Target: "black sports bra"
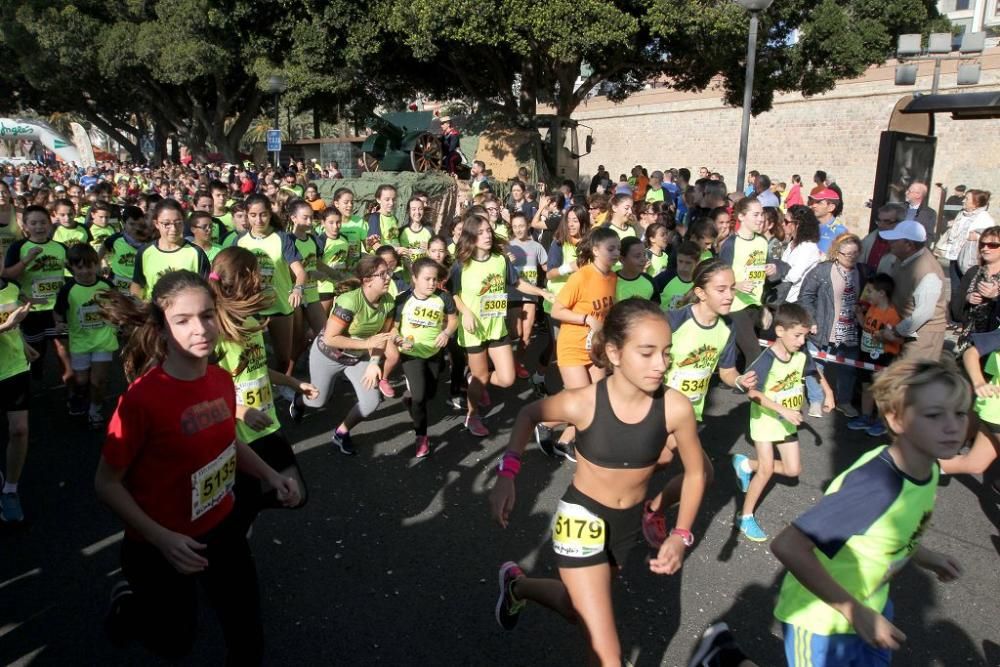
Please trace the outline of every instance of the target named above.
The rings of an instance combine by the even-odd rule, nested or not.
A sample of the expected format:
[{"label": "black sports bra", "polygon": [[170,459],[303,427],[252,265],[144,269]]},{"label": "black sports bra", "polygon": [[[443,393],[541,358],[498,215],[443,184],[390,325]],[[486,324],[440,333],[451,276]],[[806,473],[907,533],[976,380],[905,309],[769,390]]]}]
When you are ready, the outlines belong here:
[{"label": "black sports bra", "polygon": [[624,423],[615,414],[608,397],[607,380],[603,379],[595,384],[595,402],[593,419],[588,427],[577,431],[576,448],[587,460],[605,468],[643,468],[656,464],[669,435],[664,412],[664,396],[665,390],[662,386],[654,395],[649,411],[639,423],[633,424]]}]

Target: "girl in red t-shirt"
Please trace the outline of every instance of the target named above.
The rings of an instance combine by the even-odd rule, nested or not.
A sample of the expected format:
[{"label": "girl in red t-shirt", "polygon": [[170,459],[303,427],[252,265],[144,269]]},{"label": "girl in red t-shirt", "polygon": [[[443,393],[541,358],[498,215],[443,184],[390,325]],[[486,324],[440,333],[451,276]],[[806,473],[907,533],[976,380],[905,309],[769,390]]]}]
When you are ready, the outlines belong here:
[{"label": "girl in red t-shirt", "polygon": [[153,651],[174,660],[187,654],[193,644],[197,620],[196,585],[200,582],[217,611],[231,664],[260,664],[263,639],[255,568],[244,531],[231,518],[237,469],[272,485],[286,506],[299,504],[299,490],[296,482],[277,473],[235,436],[235,391],[231,375],[208,361],[219,339],[239,331],[239,314],[252,312],[251,304],[218,303],[204,279],[190,271],[166,273],[156,285],[148,305],[109,291],[104,307],[109,320],[134,329],[123,354],[126,376],[133,379],[111,419],[95,481],[97,495],[127,524],[122,549],[122,570],[128,581],[117,584],[107,628],[114,642],[137,636]]}]

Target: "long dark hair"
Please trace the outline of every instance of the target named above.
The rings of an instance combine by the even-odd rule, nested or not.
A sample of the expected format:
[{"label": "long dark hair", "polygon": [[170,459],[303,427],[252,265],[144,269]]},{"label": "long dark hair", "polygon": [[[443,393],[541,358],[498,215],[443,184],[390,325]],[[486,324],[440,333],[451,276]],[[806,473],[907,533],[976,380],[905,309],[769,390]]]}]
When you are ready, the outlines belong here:
[{"label": "long dark hair", "polygon": [[819,222],[811,208],[805,205],[798,204],[789,208],[788,212],[797,223],[793,241],[795,245],[806,242],[818,243],[820,237]]},{"label": "long dark hair", "polygon": [[591,222],[588,209],[584,206],[578,204],[573,206],[564,213],[557,228],[553,234],[553,239],[560,244],[570,241],[570,237],[568,229],[568,217],[571,212],[577,217],[580,227],[580,239],[586,238],[591,228]]},{"label": "long dark hair", "polygon": [[594,248],[599,245],[608,241],[618,239],[617,233],[610,228],[602,226],[592,229],[577,246],[577,263],[581,267],[594,261]]},{"label": "long dark hair", "polygon": [[494,230],[485,216],[477,215],[469,215],[464,218],[462,233],[456,245],[456,262],[463,265],[468,264],[475,255],[478,236],[482,224],[488,226],[492,235],[491,255],[504,255],[506,251],[506,244],[498,238]]}]

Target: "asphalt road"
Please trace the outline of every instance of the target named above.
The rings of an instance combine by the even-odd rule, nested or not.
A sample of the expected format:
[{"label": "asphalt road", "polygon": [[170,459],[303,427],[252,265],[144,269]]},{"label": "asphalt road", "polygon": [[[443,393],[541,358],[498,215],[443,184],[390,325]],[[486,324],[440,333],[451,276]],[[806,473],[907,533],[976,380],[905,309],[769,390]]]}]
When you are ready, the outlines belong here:
[{"label": "asphalt road", "polygon": [[[570,480],[573,468],[529,448],[518,483],[519,502],[506,532],[490,522],[486,501],[494,463],[519,407],[531,398],[524,382],[505,392],[493,390],[494,405],[486,422],[496,435],[480,441],[464,432],[459,415],[438,402],[432,416],[433,456],[415,463],[410,423],[399,398],[385,402],[374,418],[354,431],[359,457],[345,458],[328,445],[329,431],[353,401],[344,382],[330,407],[286,428],[307,478],[311,500],[303,510],[267,512],[258,519],[252,538],[261,584],[269,664],[504,665],[580,664],[583,654],[580,632],[543,608],[528,607],[514,632],[502,632],[493,619],[498,564],[512,558],[535,574],[555,574],[547,529],[552,510]],[[101,439],[64,414],[64,389],[54,388],[36,397],[31,416],[31,451],[21,490],[29,525],[0,533],[0,663],[59,665],[160,664],[137,646],[114,650],[101,632],[108,594],[119,565],[120,524],[96,499],[91,486]],[[762,665],[784,665],[779,629],[771,616],[782,571],[765,546],[738,539],[732,528],[738,497],[728,455],[747,451],[748,408],[743,398],[716,386],[709,398],[702,443],[716,464],[716,482],[707,495],[695,527],[698,541],[679,574],[664,578],[648,572],[645,549],[635,549],[618,583],[615,602],[624,655],[634,665],[684,665],[699,633],[711,622],[723,618],[734,628],[743,646]],[[1000,665],[998,554],[1000,550],[998,499],[976,478],[957,478],[941,489],[932,525],[924,537],[926,546],[956,554],[966,570],[960,582],[944,586],[914,567],[907,568],[894,584],[897,624],[908,636],[895,665]],[[757,516],[772,536],[817,500],[827,482],[877,441],[847,430],[842,415],[809,421],[802,445],[803,473],[797,485],[775,484]],[[221,664],[224,649],[212,612],[202,608],[202,631],[189,664]]]}]

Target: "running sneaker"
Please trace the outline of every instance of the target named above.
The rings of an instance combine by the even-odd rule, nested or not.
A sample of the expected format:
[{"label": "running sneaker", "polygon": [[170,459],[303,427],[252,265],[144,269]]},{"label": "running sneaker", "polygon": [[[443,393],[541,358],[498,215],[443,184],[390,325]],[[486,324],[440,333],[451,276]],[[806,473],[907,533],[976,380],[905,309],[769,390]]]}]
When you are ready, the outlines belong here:
[{"label": "running sneaker", "polygon": [[305,413],[305,406],[303,397],[300,393],[296,393],[289,405],[289,415],[294,423],[299,423],[303,420]]},{"label": "running sneaker", "polygon": [[549,428],[542,424],[537,424],[534,428],[534,433],[535,441],[541,451],[551,458],[556,458],[556,453],[554,447],[554,441],[552,437],[552,429]]},{"label": "running sneaker", "polygon": [[859,411],[850,404],[848,403],[836,405],[836,409],[850,419],[858,417]]},{"label": "running sneaker", "polygon": [[447,404],[451,407],[456,410],[462,411],[466,410],[466,402],[465,398],[461,395],[452,395],[447,400]]},{"label": "running sneaker", "polygon": [[879,420],[875,420],[870,427],[866,430],[866,434],[871,437],[881,437],[885,436],[888,431],[885,425]]},{"label": "running sneaker", "polygon": [[659,549],[667,537],[667,531],[665,515],[662,511],[655,511],[651,509],[651,501],[646,501],[643,508],[642,525],[643,536],[648,544],[655,549]]},{"label": "running sneaker", "polygon": [[130,612],[133,599],[133,592],[127,580],[119,580],[112,589],[110,600],[110,608],[105,620],[105,632],[113,645],[119,648],[124,647],[134,635],[133,616]]},{"label": "running sneaker", "polygon": [[67,409],[69,416],[76,417],[86,416],[88,412],[88,402],[86,396],[71,396],[67,401]]},{"label": "running sneaker", "polygon": [[875,419],[872,417],[864,415],[860,415],[848,421],[847,427],[848,429],[858,431],[866,431],[875,423]]},{"label": "running sneaker", "polygon": [[416,451],[415,458],[424,458],[430,454],[429,437],[425,435],[416,437]]},{"label": "running sneaker", "polygon": [[568,442],[557,441],[554,445],[554,450],[556,454],[576,464],[577,460],[575,456],[575,440],[574,440],[567,443]]},{"label": "running sneaker", "polygon": [[688,663],[688,667],[722,667],[726,665],[738,665],[748,657],[737,644],[733,635],[728,626],[725,622],[718,622],[705,630]]},{"label": "running sneaker", "polygon": [[353,456],[357,454],[357,452],[353,444],[351,436],[349,432],[341,433],[335,430],[331,439],[333,445],[335,445],[343,455]]},{"label": "running sneaker", "polygon": [[0,493],[0,520],[6,523],[19,523],[24,521],[24,515],[19,496],[16,492]]},{"label": "running sneaker", "polygon": [[548,394],[545,383],[545,377],[537,373],[531,375],[530,382],[532,390],[536,398],[545,398]]},{"label": "running sneaker", "polygon": [[750,540],[756,542],[762,542],[767,540],[767,535],[758,523],[754,515],[741,517],[739,524],[739,529],[742,534]]},{"label": "running sneaker", "polygon": [[823,407],[821,402],[812,402],[809,404],[808,415],[809,417],[818,418],[822,418],[824,413],[823,412]]},{"label": "running sneaker", "polygon": [[521,379],[525,379],[529,378],[531,374],[529,370],[520,363],[515,361],[515,372],[517,377]]},{"label": "running sneaker", "polygon": [[746,493],[753,475],[752,470],[749,470],[749,459],[746,455],[736,454],[732,460],[732,466],[737,477],[737,481],[741,492]]},{"label": "running sneaker", "polygon": [[516,626],[519,614],[525,606],[525,601],[516,599],[512,590],[513,584],[519,579],[524,578],[525,574],[516,562],[508,561],[501,566],[499,572],[499,596],[495,611],[495,617],[499,625],[506,630],[511,630]]},{"label": "running sneaker", "polygon": [[385,398],[390,399],[395,397],[395,390],[386,378],[379,379],[378,386],[379,390]]},{"label": "running sneaker", "polygon": [[490,433],[489,431],[485,426],[480,418],[476,415],[471,415],[466,417],[465,422],[465,426],[471,434],[477,437],[487,437]]}]

